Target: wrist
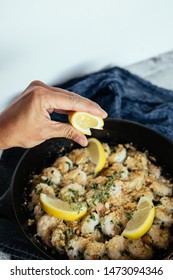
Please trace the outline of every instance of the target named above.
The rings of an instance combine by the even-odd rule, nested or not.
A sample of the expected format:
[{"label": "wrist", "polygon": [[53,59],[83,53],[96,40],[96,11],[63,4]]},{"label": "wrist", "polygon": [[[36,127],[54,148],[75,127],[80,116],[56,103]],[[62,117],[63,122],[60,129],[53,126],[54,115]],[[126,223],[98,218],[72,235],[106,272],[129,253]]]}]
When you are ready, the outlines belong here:
[{"label": "wrist", "polygon": [[4,115],[3,114],[2,112],[0,115],[0,150],[4,150],[12,147],[13,145],[14,144],[10,143],[11,140],[10,129],[8,125],[7,121]]}]

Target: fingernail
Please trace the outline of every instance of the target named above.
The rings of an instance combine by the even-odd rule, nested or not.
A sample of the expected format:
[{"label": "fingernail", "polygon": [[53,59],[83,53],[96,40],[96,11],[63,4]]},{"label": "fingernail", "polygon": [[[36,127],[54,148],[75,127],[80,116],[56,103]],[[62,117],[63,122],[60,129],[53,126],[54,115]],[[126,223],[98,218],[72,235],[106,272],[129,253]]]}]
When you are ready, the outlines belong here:
[{"label": "fingernail", "polygon": [[79,144],[84,147],[86,147],[88,145],[88,141],[86,137],[84,138],[80,138],[80,143]]},{"label": "fingernail", "polygon": [[106,118],[108,115],[106,111],[101,108],[102,116],[102,117]]},{"label": "fingernail", "polygon": [[80,135],[76,135],[73,140],[79,144],[84,147],[88,145],[88,141],[85,135],[79,136]]}]

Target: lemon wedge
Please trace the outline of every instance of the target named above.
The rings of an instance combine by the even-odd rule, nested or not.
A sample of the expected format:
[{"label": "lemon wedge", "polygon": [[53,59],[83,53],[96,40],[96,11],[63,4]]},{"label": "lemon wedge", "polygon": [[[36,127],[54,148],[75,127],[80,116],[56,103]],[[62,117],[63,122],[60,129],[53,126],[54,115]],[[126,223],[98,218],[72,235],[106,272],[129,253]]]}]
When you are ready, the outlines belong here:
[{"label": "lemon wedge", "polygon": [[91,162],[92,162],[96,165],[95,169],[95,173],[97,173],[102,170],[105,165],[106,161],[106,154],[105,152],[102,144],[98,139],[94,138],[89,138],[88,141],[88,147],[89,155]]},{"label": "lemon wedge", "polygon": [[40,194],[40,199],[41,205],[43,209],[47,214],[55,217],[62,220],[71,221],[76,220],[84,216],[87,211],[87,207],[81,205],[71,205],[67,202],[61,200],[55,197],[51,197],[43,193]]},{"label": "lemon wedge", "polygon": [[152,225],[154,219],[155,213],[155,209],[151,199],[146,196],[142,196],[144,197],[141,197],[138,203],[137,208],[129,222],[127,223],[126,227],[122,233],[122,235],[130,239],[137,239],[141,237],[149,230]]},{"label": "lemon wedge", "polygon": [[103,129],[104,123],[103,119],[100,117],[93,115],[89,113],[83,112],[73,112],[68,115],[69,120],[70,124],[79,131],[87,135],[91,135],[91,131],[90,128],[99,129]]}]

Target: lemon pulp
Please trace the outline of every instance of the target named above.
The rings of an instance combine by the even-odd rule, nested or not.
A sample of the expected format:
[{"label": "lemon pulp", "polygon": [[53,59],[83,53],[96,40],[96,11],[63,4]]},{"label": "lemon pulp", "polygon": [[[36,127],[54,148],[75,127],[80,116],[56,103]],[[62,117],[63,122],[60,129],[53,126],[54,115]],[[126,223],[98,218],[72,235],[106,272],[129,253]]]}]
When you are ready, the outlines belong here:
[{"label": "lemon pulp", "polygon": [[96,165],[95,169],[95,173],[97,173],[103,169],[105,165],[106,161],[106,154],[105,152],[102,144],[98,139],[94,138],[89,138],[88,141],[88,148],[90,160]]},{"label": "lemon pulp", "polygon": [[68,115],[69,120],[70,124],[79,131],[87,135],[91,135],[91,131],[90,128],[99,129],[103,129],[104,123],[103,119],[102,118],[91,114],[86,112],[73,112]]}]

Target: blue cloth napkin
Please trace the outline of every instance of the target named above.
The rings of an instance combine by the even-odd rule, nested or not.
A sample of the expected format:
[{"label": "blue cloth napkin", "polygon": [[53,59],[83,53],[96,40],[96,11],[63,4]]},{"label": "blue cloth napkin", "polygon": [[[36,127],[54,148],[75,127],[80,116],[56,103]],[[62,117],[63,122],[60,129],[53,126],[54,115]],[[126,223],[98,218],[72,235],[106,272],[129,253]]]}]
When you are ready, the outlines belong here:
[{"label": "blue cloth napkin", "polygon": [[[91,99],[101,105],[107,112],[109,117],[125,119],[135,121],[143,124],[153,129],[158,131],[171,140],[173,140],[173,91],[164,89],[153,85],[147,81],[119,67],[115,67],[113,68],[94,73],[81,78],[76,78],[58,86],[69,90]],[[24,239],[17,226],[10,221],[2,217],[0,219],[0,250],[10,253],[14,258],[23,259],[41,259],[44,257],[34,249],[27,240]],[[15,167],[19,159],[25,150],[13,148],[4,152],[0,164],[0,194],[3,194],[8,187]],[[60,121],[66,121],[68,117],[53,113],[51,118]]]},{"label": "blue cloth napkin", "polygon": [[[173,140],[173,91],[160,88],[122,68],[115,67],[110,69],[109,69],[92,74],[79,79],[72,80],[60,86],[83,96],[87,97],[101,105],[101,107],[107,111],[109,117],[125,119],[138,122],[147,126],[160,132],[168,138]],[[53,117],[58,119],[54,113]],[[64,119],[59,118],[60,120]]]}]

